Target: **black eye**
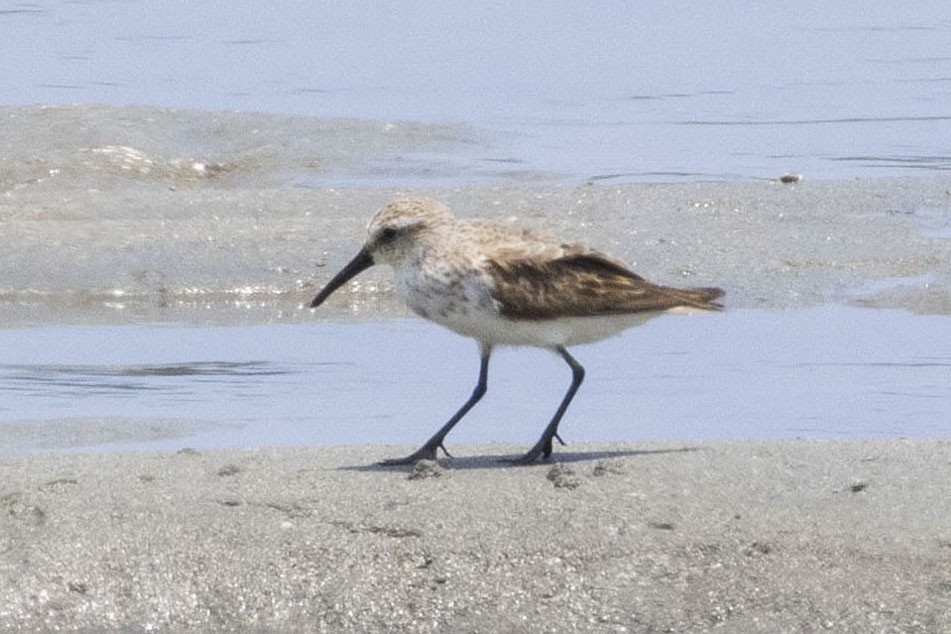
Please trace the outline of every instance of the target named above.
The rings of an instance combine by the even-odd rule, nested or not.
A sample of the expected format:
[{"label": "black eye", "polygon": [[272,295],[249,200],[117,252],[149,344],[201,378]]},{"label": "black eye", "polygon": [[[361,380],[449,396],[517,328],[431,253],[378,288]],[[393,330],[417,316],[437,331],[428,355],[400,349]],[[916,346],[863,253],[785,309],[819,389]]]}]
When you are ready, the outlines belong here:
[{"label": "black eye", "polygon": [[380,236],[380,241],[384,243],[390,242],[394,240],[398,233],[397,229],[390,227],[386,227],[381,231]]}]

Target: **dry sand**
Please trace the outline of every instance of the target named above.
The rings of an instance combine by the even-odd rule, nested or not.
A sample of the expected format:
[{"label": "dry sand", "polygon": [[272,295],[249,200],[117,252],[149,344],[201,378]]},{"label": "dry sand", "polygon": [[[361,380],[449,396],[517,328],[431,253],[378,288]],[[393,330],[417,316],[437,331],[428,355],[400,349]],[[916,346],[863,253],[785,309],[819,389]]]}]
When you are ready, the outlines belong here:
[{"label": "dry sand", "polygon": [[571,446],[557,454],[557,463],[519,469],[498,464],[494,459],[521,448],[490,446],[462,448],[458,458],[424,469],[373,467],[373,461],[407,449],[376,447],[153,454],[42,455],[2,460],[0,471],[0,630],[491,632],[951,632],[951,441],[789,442],[687,443]]}]

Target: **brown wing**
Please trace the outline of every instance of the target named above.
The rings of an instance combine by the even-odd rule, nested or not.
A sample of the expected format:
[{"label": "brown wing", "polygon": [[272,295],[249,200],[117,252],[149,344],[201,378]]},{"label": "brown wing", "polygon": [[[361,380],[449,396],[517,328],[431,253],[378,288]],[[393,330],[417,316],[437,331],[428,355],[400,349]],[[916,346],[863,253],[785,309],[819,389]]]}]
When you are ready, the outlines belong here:
[{"label": "brown wing", "polygon": [[554,259],[494,258],[487,263],[495,282],[491,295],[500,305],[501,315],[514,319],[543,319],[620,314],[664,310],[682,306],[715,311],[722,307],[712,301],[724,293],[719,289],[677,289],[659,286],[648,282],[619,263],[597,253],[570,253]]}]

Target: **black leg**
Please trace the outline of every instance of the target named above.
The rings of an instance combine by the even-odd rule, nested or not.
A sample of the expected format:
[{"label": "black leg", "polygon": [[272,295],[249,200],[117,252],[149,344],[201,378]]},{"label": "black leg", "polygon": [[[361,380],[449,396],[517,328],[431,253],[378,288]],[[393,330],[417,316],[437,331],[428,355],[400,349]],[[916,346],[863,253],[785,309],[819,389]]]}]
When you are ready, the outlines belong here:
[{"label": "black leg", "polygon": [[554,349],[568,364],[572,371],[572,382],[555,414],[546,427],[538,442],[525,454],[514,462],[521,465],[533,464],[539,457],[548,458],[552,453],[552,439],[557,439],[561,444],[565,444],[558,434],[558,426],[566,410],[584,379],[585,370],[568,352],[564,347],[559,346]]},{"label": "black leg", "polygon": [[380,464],[385,466],[411,464],[423,459],[435,460],[437,456],[437,450],[441,448],[450,458],[451,456],[444,446],[443,442],[445,438],[452,429],[484,395],[487,390],[487,380],[488,366],[491,353],[491,348],[483,345],[480,349],[481,359],[480,371],[477,384],[471,396],[453,416],[418,450],[406,457],[381,461]]}]

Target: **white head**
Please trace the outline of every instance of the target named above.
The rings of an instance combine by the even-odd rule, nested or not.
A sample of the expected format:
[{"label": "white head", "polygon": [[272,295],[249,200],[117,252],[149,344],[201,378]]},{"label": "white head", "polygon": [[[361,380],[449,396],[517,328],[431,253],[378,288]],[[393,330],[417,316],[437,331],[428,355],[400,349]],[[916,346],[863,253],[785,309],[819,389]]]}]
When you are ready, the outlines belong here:
[{"label": "white head", "polygon": [[311,307],[317,307],[338,288],[367,268],[379,263],[395,266],[418,238],[420,234],[438,225],[452,220],[453,216],[448,207],[437,201],[426,198],[406,198],[392,201],[379,210],[369,222],[365,241],[361,250],[320,292],[311,303]]},{"label": "white head", "polygon": [[437,201],[426,198],[409,198],[395,200],[385,206],[373,216],[368,225],[366,240],[363,249],[371,254],[375,263],[395,265],[420,234],[444,222],[452,220],[453,216],[448,207]]}]

